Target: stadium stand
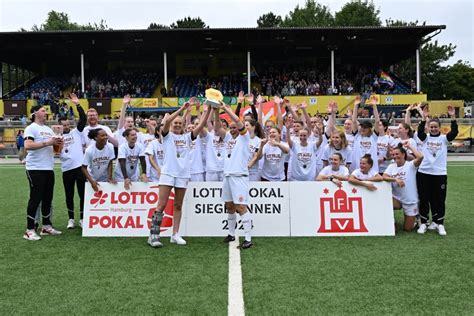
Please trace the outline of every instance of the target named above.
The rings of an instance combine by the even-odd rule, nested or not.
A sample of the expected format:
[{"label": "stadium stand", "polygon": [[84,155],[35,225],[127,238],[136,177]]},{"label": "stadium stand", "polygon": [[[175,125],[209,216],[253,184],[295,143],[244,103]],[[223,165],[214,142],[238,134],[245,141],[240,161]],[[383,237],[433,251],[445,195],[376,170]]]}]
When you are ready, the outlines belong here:
[{"label": "stadium stand", "polygon": [[68,79],[64,77],[44,77],[35,82],[30,85],[28,85],[21,91],[13,96],[12,99],[19,100],[28,99],[32,99],[37,100],[41,104],[47,104],[53,99],[61,97],[62,92],[68,85]]},{"label": "stadium stand", "polygon": [[217,78],[199,77],[177,77],[170,91],[174,91],[175,96],[181,97],[204,96],[205,90],[212,87],[221,91],[226,96],[234,96],[238,95],[239,91],[243,91],[247,94],[247,79],[243,75],[242,77],[231,75],[224,75]]}]

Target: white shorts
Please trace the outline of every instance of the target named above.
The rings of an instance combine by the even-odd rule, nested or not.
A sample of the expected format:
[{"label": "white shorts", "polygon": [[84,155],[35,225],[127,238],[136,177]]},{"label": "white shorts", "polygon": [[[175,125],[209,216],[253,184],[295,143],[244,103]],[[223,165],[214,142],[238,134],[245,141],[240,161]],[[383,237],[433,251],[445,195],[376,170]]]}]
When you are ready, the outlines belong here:
[{"label": "white shorts", "polygon": [[207,171],[206,174],[206,182],[219,182],[223,181],[223,171]]},{"label": "white shorts", "polygon": [[402,208],[404,212],[405,216],[414,216],[418,215],[418,203],[407,204],[401,203],[402,204]]},{"label": "white shorts", "polygon": [[241,204],[248,205],[249,176],[225,176],[224,178],[222,190],[222,200],[225,202],[232,202],[235,204]]},{"label": "white shorts", "polygon": [[191,177],[190,182],[204,182],[204,173],[199,173],[195,174],[191,174]]},{"label": "white shorts", "polygon": [[172,187],[181,188],[187,188],[188,182],[189,182],[189,178],[185,178],[175,177],[165,174],[161,174],[160,177],[159,185],[164,185]]}]

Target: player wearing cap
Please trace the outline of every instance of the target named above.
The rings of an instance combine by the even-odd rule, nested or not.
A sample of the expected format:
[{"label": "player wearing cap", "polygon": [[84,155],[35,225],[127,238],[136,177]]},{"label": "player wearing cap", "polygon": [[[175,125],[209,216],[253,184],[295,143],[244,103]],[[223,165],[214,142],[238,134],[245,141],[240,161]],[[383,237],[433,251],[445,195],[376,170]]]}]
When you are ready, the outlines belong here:
[{"label": "player wearing cap", "polygon": [[228,114],[232,121],[230,125],[230,131],[226,132],[218,121],[215,123],[215,131],[218,136],[223,139],[225,144],[224,163],[224,176],[222,192],[222,198],[225,204],[228,214],[229,235],[223,241],[228,242],[235,241],[235,229],[237,224],[236,215],[236,211],[240,215],[243,225],[245,235],[245,239],[240,246],[243,250],[249,248],[253,245],[251,239],[252,226],[251,215],[247,209],[249,185],[249,172],[248,163],[250,156],[249,148],[250,142],[250,135],[243,124],[228,105],[221,103],[221,108]]}]

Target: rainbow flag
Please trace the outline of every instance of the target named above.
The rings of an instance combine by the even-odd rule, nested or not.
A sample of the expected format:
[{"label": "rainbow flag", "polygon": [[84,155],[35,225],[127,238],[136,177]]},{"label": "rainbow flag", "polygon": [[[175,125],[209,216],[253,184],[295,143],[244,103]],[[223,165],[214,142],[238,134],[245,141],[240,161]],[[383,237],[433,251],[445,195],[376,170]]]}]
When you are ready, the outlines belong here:
[{"label": "rainbow flag", "polygon": [[394,81],[392,79],[386,72],[382,71],[379,78],[379,82],[382,83],[387,84],[391,87],[395,86],[394,85]]}]

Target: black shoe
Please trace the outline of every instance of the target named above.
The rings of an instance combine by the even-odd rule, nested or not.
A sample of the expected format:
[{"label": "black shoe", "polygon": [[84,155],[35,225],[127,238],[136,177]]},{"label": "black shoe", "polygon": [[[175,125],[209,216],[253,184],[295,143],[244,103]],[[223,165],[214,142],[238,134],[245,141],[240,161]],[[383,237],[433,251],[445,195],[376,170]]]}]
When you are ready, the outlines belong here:
[{"label": "black shoe", "polygon": [[228,243],[234,241],[235,241],[235,236],[228,235],[228,236],[224,238],[223,242]]},{"label": "black shoe", "polygon": [[243,244],[242,242],[241,245],[237,248],[243,249],[247,249],[253,246],[253,243],[250,241],[244,240]]}]

